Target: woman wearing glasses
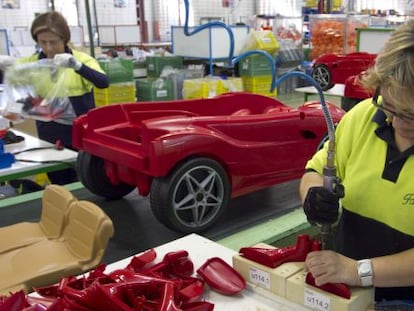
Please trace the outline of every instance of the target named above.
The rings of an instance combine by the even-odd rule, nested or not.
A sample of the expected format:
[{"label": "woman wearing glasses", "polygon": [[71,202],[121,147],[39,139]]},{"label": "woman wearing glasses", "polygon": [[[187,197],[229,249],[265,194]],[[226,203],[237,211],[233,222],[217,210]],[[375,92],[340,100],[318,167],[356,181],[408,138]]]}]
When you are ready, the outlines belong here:
[{"label": "woman wearing glasses", "polygon": [[343,207],[332,243],[332,250],[311,252],[306,259],[306,267],[314,276],[318,285],[326,283],[345,283],[351,286],[375,286],[375,300],[414,299],[414,21],[410,20],[394,31],[373,65],[362,79],[362,83],[367,89],[376,90],[374,97],[358,104],[346,114],[337,127],[335,156],[336,170],[344,188],[344,196],[334,191],[330,191],[323,187],[323,171],[327,156],[327,146],[315,154],[306,166],[306,171],[299,187],[305,213],[310,222],[322,225],[334,224],[337,220],[339,206]]},{"label": "woman wearing glasses", "polygon": [[[109,80],[97,61],[92,57],[84,53],[70,48],[68,44],[71,36],[69,27],[64,17],[59,12],[47,12],[37,16],[31,26],[31,34],[39,48],[38,53],[17,61],[23,63],[35,62],[42,59],[52,59],[57,66],[69,68],[65,82],[69,92],[69,98],[75,113],[78,116],[83,114],[95,106],[92,87],[105,88],[109,86]],[[57,120],[49,122],[36,121],[36,125],[39,138],[54,143],[61,141],[65,147],[72,148],[72,124],[66,120],[61,122]],[[48,174],[50,181],[56,184],[65,184],[73,182],[77,180],[75,169],[66,169],[57,172],[53,172]]]}]

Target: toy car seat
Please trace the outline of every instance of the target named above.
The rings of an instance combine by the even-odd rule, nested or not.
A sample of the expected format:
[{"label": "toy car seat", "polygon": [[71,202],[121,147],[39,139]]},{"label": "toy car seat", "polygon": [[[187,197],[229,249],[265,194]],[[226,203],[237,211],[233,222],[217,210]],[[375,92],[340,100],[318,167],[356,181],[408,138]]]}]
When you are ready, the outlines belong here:
[{"label": "toy car seat", "polygon": [[0,255],[0,266],[4,267],[0,272],[0,294],[8,294],[22,289],[26,292],[31,292],[33,288],[54,284],[64,277],[83,273],[95,267],[100,263],[109,240],[113,236],[114,230],[112,221],[99,206],[87,201],[73,201],[69,208],[68,222],[64,229],[62,239],[45,240]]},{"label": "toy car seat", "polygon": [[0,228],[0,254],[11,250],[49,239],[54,239],[58,238],[62,235],[68,208],[71,203],[76,199],[71,192],[61,186],[55,185],[48,185],[44,191],[41,204],[42,208],[41,214],[39,222],[23,222]]}]

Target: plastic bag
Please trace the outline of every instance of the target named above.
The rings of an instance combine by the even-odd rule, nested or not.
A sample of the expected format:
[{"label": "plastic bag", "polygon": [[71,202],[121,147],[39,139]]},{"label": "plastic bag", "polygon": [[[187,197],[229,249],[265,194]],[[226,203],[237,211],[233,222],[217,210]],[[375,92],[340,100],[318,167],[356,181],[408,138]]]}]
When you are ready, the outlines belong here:
[{"label": "plastic bag", "polygon": [[65,85],[68,69],[55,66],[52,61],[44,59],[37,62],[18,64],[9,68],[6,72],[3,105],[0,109],[1,114],[12,121],[14,121],[19,118],[30,118],[43,121],[53,121],[64,124],[71,124],[76,115],[68,96],[68,90]]}]

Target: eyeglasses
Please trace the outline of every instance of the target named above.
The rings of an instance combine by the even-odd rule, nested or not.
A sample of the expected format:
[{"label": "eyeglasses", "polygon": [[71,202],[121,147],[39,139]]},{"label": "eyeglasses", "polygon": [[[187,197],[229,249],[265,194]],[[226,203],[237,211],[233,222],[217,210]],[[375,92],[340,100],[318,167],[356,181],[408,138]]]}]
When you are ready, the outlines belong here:
[{"label": "eyeglasses", "polygon": [[398,119],[414,121],[414,114],[410,114],[397,112],[387,106],[387,103],[384,101],[382,96],[380,96],[380,88],[377,88],[372,99],[372,104],[373,102],[374,106],[380,109],[391,116],[392,117],[394,116],[400,118]]}]

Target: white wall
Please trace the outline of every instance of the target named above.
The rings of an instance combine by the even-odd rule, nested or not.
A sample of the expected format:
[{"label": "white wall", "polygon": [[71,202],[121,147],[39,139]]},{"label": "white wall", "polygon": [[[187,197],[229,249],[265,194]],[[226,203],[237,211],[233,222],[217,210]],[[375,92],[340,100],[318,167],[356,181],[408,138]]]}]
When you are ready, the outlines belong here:
[{"label": "white wall", "polygon": [[49,2],[46,0],[20,0],[20,9],[4,9],[0,7],[0,28],[9,28],[17,26],[20,27],[30,27],[32,20],[34,19],[35,13],[41,12],[45,12],[48,8],[47,3]]}]

